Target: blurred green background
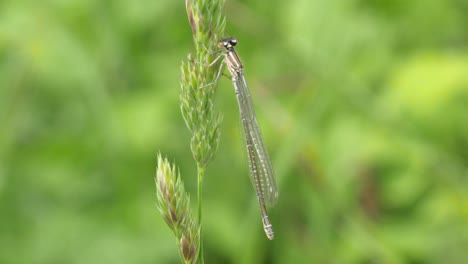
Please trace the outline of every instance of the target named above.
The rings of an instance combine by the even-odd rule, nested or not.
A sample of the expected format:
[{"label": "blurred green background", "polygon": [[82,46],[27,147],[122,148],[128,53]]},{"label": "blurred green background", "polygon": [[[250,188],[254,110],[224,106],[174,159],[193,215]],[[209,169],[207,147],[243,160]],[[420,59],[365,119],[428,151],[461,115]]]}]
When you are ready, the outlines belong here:
[{"label": "blurred green background", "polygon": [[[220,146],[215,160],[209,165],[204,188],[204,242],[206,263],[466,263],[468,254],[468,2],[464,0],[381,0],[377,1],[357,0],[227,0],[225,11],[227,18],[227,34],[239,38],[238,51],[243,60],[257,113],[276,173],[280,194],[279,204],[269,213],[276,232],[275,241],[267,241],[262,229],[258,205],[248,177],[248,166],[242,140],[236,100],[231,82],[223,77],[216,92],[216,108],[224,114]],[[174,237],[155,208],[155,189],[153,180],[158,150],[179,166],[187,190],[196,198],[196,170],[189,146],[190,136],[179,111],[179,64],[194,47],[183,0],[124,0],[104,1],[82,0],[5,0],[0,2],[0,263],[180,263]]]}]

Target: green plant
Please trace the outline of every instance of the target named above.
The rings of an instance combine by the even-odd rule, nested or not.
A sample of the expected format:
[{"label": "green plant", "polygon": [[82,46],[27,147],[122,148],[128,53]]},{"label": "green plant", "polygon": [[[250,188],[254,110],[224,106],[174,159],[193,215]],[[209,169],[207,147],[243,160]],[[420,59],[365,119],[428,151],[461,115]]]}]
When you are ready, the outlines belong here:
[{"label": "green plant", "polygon": [[211,67],[207,67],[205,63],[214,59],[208,50],[215,50],[217,41],[224,35],[225,21],[222,11],[224,0],[198,0],[194,1],[186,0],[186,9],[194,40],[196,54],[193,57],[190,53],[186,61],[182,61],[181,70],[181,92],[180,97],[182,114],[186,124],[192,135],[190,144],[193,157],[197,165],[198,217],[195,221],[189,206],[189,195],[185,192],[179,175],[175,170],[175,165],[171,165],[167,160],[159,156],[156,179],[156,186],[158,198],[158,207],[166,222],[173,231],[178,241],[179,251],[185,263],[195,263],[197,259],[204,264],[202,240],[202,193],[206,167],[213,158],[217,150],[220,136],[220,124],[223,116],[214,109],[214,94],[218,67],[220,62]]},{"label": "green plant", "polygon": [[176,237],[180,255],[184,263],[195,263],[197,259],[197,251],[199,248],[200,224],[194,218],[190,206],[190,200],[189,195],[185,192],[183,184],[180,177],[180,173],[176,171],[175,165],[169,163],[167,159],[163,159],[159,154],[158,159],[157,171],[155,181],[157,189],[157,206],[165,221],[174,233]]}]

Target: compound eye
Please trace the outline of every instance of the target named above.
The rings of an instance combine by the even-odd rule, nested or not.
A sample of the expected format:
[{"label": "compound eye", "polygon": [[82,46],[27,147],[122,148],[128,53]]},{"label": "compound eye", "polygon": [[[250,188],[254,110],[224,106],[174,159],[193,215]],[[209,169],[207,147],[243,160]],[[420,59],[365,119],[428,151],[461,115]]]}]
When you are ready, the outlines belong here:
[{"label": "compound eye", "polygon": [[233,46],[234,46],[238,43],[237,39],[234,38],[230,40],[230,44]]}]

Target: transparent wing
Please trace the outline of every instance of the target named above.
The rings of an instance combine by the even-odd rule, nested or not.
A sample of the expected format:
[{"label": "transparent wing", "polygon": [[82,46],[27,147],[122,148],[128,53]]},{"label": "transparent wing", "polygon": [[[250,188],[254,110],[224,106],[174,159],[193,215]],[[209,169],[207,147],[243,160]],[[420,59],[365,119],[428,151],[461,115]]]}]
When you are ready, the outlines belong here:
[{"label": "transparent wing", "polygon": [[233,79],[236,91],[244,133],[251,172],[250,174],[251,180],[258,197],[262,199],[267,207],[273,207],[276,203],[278,199],[278,191],[270,159],[263,141],[260,129],[258,125],[250,94],[243,74],[241,73]]}]

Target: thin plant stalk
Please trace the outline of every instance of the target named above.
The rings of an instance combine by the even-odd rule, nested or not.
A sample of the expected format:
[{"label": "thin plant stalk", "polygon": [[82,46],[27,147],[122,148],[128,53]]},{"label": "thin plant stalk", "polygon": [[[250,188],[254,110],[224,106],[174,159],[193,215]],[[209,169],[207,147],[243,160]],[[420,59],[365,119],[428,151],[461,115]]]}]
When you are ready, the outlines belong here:
[{"label": "thin plant stalk", "polygon": [[[202,200],[203,188],[203,180],[205,172],[205,168],[200,166],[197,166],[197,174],[198,182],[197,186],[198,194],[198,222],[201,223],[202,221],[202,204],[203,198]],[[199,232],[200,232],[199,237],[199,249],[198,256],[200,263],[204,263],[203,251],[202,234],[202,225],[200,225]]]},{"label": "thin plant stalk", "polygon": [[194,58],[190,54],[186,62],[182,62],[181,68],[182,72],[181,91],[181,111],[188,129],[192,132],[191,145],[191,150],[197,165],[197,177],[198,219],[199,226],[198,245],[198,257],[199,263],[204,263],[203,253],[202,224],[203,183],[207,164],[212,160],[218,148],[220,135],[220,126],[222,118],[221,114],[214,110],[214,97],[215,83],[212,81],[216,80],[218,67],[206,67],[203,62],[211,61],[213,55],[207,50],[214,50],[219,39],[224,36],[225,20],[222,10],[224,5],[224,0],[185,0],[188,19],[192,32],[196,52]]},{"label": "thin plant stalk", "polygon": [[182,263],[204,263],[203,253],[202,226],[202,207],[203,183],[207,165],[213,159],[219,144],[222,115],[214,109],[214,92],[216,83],[218,67],[208,67],[202,62],[211,61],[213,56],[207,50],[214,50],[219,39],[224,36],[225,20],[222,10],[224,5],[224,0],[185,0],[189,23],[191,28],[196,52],[194,56],[189,54],[187,60],[181,62],[181,82],[180,107],[185,123],[191,134],[190,146],[193,157],[197,165],[197,182],[198,216],[195,220],[190,209],[189,195],[185,192],[181,178],[175,167],[159,155],[156,178],[157,204],[159,210],[168,225],[173,231],[176,237]]}]

